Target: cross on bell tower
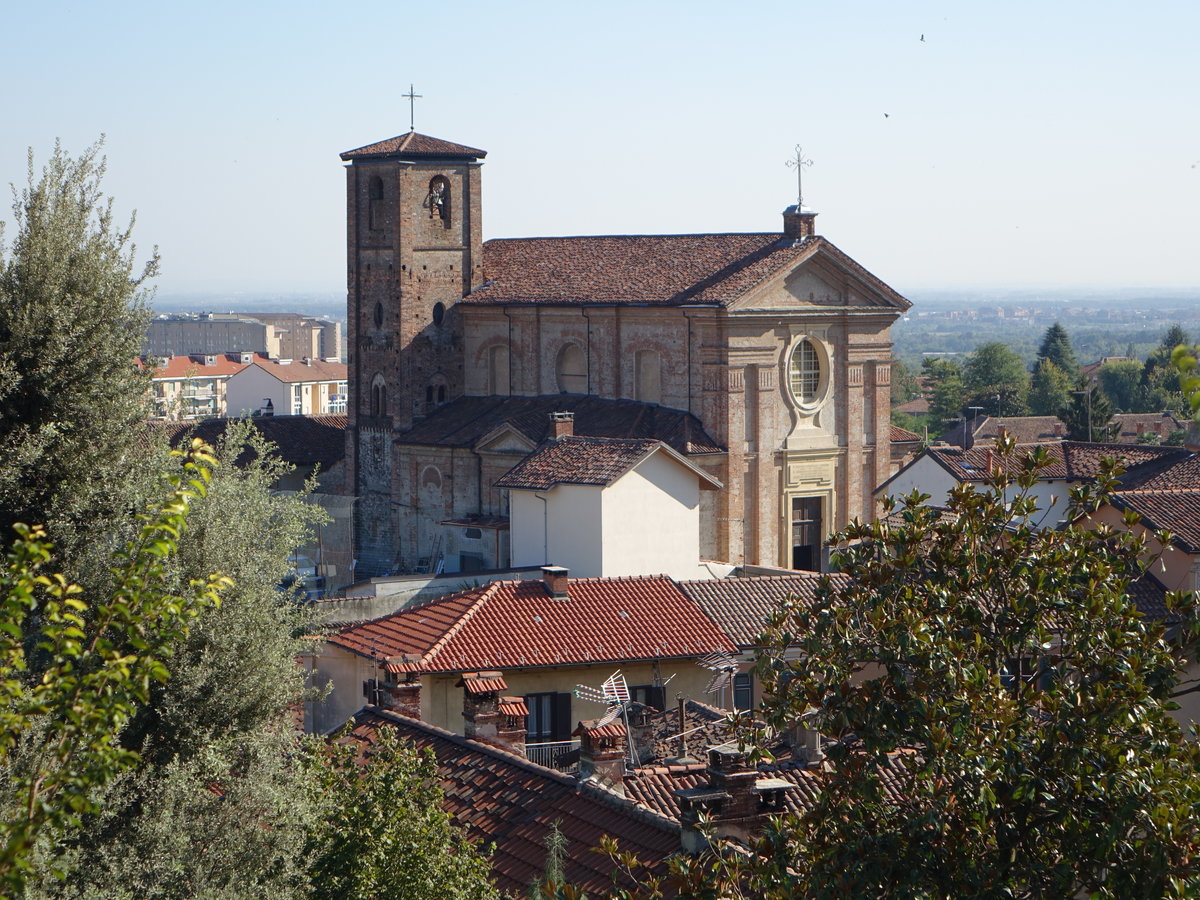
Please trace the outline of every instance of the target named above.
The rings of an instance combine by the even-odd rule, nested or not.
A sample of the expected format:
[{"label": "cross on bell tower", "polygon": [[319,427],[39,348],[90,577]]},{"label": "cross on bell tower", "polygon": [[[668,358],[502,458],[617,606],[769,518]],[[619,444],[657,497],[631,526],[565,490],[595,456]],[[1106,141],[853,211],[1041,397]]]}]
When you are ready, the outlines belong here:
[{"label": "cross on bell tower", "polygon": [[415,99],[423,98],[423,95],[415,94],[414,86],[410,82],[410,89],[408,93],[400,95],[404,98],[408,99],[410,104],[410,132],[415,130]]}]

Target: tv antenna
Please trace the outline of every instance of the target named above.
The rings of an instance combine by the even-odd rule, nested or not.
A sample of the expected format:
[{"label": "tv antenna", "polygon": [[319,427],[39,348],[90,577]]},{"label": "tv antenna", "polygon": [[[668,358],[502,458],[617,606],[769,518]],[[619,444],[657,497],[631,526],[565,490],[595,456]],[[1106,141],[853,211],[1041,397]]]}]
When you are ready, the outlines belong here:
[{"label": "tv antenna", "polygon": [[629,738],[630,732],[628,717],[628,708],[630,701],[630,692],[626,680],[620,670],[617,670],[597,688],[587,685],[577,684],[573,692],[577,698],[606,706],[606,712],[594,723],[593,728],[598,728],[622,718],[626,733],[626,744],[628,749],[630,764],[636,766],[638,762],[633,743]]},{"label": "tv antenna", "polygon": [[739,662],[727,653],[721,651],[717,651],[697,659],[697,664],[713,673],[705,690],[709,694],[717,694],[718,706],[724,708],[725,690],[730,687],[739,668]]}]

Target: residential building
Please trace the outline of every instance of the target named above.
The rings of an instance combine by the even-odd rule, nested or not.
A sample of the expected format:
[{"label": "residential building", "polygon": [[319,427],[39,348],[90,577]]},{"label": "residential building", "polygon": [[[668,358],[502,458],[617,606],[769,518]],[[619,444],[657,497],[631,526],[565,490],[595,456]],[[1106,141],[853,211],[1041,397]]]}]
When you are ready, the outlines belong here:
[{"label": "residential building", "polygon": [[441,529],[477,516],[499,521],[510,516],[508,489],[494,489],[498,478],[544,440],[549,412],[574,411],[577,436],[636,437],[662,441],[725,487],[700,494],[700,556],[737,563],[821,569],[824,537],[855,517],[874,517],[873,490],[893,469],[889,414],[892,323],[910,303],[815,231],[815,212],[793,206],[784,211],[781,231],[759,233],[482,240],[481,150],[413,132],[346,152],[350,383],[350,468],[356,500],[356,543],[363,575],[413,568],[447,540]]},{"label": "residential building", "polygon": [[658,572],[680,578],[696,576],[700,558],[700,529],[699,514],[701,491],[719,490],[723,485],[671,447],[659,440],[573,436],[573,413],[558,413],[554,424],[558,433],[502,476],[494,485],[510,493],[511,544],[510,557],[513,567],[540,565],[552,558],[581,577],[611,577]]},{"label": "residential building", "polygon": [[332,684],[330,696],[309,711],[307,728],[323,734],[339,727],[366,702],[388,704],[410,716],[453,731],[461,731],[459,679],[469,672],[500,670],[513,691],[530,706],[528,743],[559,744],[569,741],[576,722],[604,711],[573,696],[577,684],[598,686],[618,669],[638,700],[662,707],[662,687],[670,681],[672,692],[702,698],[713,673],[696,662],[711,653],[736,654],[737,648],[718,626],[671,579],[664,576],[611,579],[576,579],[561,567],[545,567],[542,580],[495,582],[406,608],[385,617],[340,628],[328,636],[314,663],[317,682]]},{"label": "residential building", "polygon": [[342,323],[327,319],[292,313],[271,313],[249,312],[239,315],[272,327],[275,331],[278,347],[275,357],[282,358],[301,359],[307,357],[317,359],[337,359],[342,357]]},{"label": "residential building", "polygon": [[[1019,444],[1018,451],[1027,452],[1041,446],[1047,453],[1052,463],[1042,471],[1030,491],[1038,506],[1037,527],[1056,527],[1065,520],[1070,490],[1080,483],[1093,480],[1099,472],[1103,459],[1113,458],[1128,470],[1128,478],[1138,477],[1189,458],[1191,452],[1181,447],[1163,447],[1141,444],[1107,444],[1057,440],[1036,444]],[[999,458],[991,446],[978,445],[968,450],[954,446],[936,445],[928,448],[878,488],[877,495],[900,499],[915,491],[929,496],[929,505],[944,508],[950,491],[960,484],[983,483],[994,470]]]},{"label": "residential building", "polygon": [[227,412],[227,391],[229,379],[248,365],[255,357],[253,353],[198,354],[187,356],[172,356],[159,360],[152,374],[152,397],[154,405],[153,418],[169,421],[188,420],[225,416]]},{"label": "residential building", "polygon": [[148,324],[144,356],[153,357],[185,356],[193,354],[212,355],[240,352],[251,352],[273,357],[280,356],[279,337],[275,326],[238,314],[205,313],[193,314],[158,315]]},{"label": "residential building", "polygon": [[339,361],[305,358],[298,360],[286,359],[264,359],[257,356],[253,362],[231,377],[227,386],[227,407],[231,415],[344,415],[347,407],[347,366]]}]

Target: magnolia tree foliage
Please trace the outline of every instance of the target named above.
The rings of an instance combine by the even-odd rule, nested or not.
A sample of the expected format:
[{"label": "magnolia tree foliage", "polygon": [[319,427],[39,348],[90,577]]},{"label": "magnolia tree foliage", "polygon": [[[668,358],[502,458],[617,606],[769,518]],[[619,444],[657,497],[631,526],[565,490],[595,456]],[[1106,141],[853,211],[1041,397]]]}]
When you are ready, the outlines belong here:
[{"label": "magnolia tree foliage", "polygon": [[[137,753],[121,745],[119,737],[140,706],[148,701],[153,685],[168,680],[167,660],[197,615],[218,602],[220,593],[231,585],[227,577],[212,575],[176,583],[169,571],[191,505],[206,492],[213,457],[199,445],[182,460],[182,469],[171,476],[172,491],[166,501],[139,517],[137,536],[113,556],[113,590],[106,596],[91,596],[60,574],[50,572],[51,548],[42,529],[16,524],[17,537],[0,570],[0,691],[5,699],[0,715],[0,761],[4,761],[0,861],[0,880],[12,891],[20,890],[30,873],[30,853],[38,836],[62,837],[97,809],[96,795],[107,783],[139,762]],[[28,678],[30,652],[37,657],[37,678]]]},{"label": "magnolia tree foliage", "polygon": [[1073,495],[1067,529],[1039,531],[1031,488],[1048,460],[1043,451],[1018,459],[1011,443],[999,443],[994,470],[985,486],[955,488],[945,514],[926,506],[923,495],[909,496],[882,521],[852,524],[837,537],[846,584],[823,583],[814,604],[790,603],[774,622],[757,668],[765,687],[762,715],[778,730],[801,719],[831,739],[819,798],[805,813],[775,818],[747,852],[717,845],[714,853],[677,862],[674,885],[688,897],[945,898],[1195,897],[1200,891],[1200,749],[1169,715],[1177,671],[1198,636],[1195,596],[1170,595],[1167,621],[1142,616],[1130,595],[1130,584],[1144,573],[1148,542],[1132,532],[1109,529],[1088,520],[1114,482],[1112,468]]}]

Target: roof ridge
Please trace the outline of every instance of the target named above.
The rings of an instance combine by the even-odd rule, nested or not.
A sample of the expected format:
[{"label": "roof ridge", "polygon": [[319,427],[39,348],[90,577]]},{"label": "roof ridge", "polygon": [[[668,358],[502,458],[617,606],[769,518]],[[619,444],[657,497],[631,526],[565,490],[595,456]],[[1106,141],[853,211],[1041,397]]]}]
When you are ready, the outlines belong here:
[{"label": "roof ridge", "polygon": [[363,708],[386,720],[397,720],[399,724],[414,726],[432,735],[475,752],[481,752],[528,770],[580,792],[590,793],[597,799],[631,814],[636,817],[673,833],[678,833],[681,827],[678,821],[648,808],[631,799],[622,796],[593,782],[585,781],[539,764],[522,755],[454,733],[419,719],[415,719],[381,707],[368,706]]},{"label": "roof ridge", "polygon": [[420,663],[424,664],[431,661],[463,628],[474,616],[479,609],[504,585],[513,584],[518,582],[494,581],[486,585],[478,598],[470,606],[451,626],[421,657]]}]

